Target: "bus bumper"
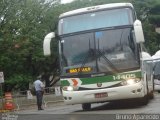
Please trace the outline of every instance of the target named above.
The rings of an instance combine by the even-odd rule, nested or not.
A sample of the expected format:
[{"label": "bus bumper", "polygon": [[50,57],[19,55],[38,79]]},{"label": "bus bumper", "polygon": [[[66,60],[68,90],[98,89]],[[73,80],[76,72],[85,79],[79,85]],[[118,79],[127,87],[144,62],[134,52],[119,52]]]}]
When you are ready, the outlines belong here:
[{"label": "bus bumper", "polygon": [[137,83],[137,84],[125,86],[111,88],[103,89],[90,90],[78,91],[63,91],[64,103],[67,104],[73,104],[90,103],[102,102],[109,101],[118,100],[127,99],[136,98],[140,98],[145,96],[144,88],[143,85]]}]

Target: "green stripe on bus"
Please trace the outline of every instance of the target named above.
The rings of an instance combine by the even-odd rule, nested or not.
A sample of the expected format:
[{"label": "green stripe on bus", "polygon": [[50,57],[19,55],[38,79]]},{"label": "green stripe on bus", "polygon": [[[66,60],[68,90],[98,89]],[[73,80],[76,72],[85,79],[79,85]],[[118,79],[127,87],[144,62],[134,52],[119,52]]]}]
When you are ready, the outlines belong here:
[{"label": "green stripe on bus", "polygon": [[69,80],[63,80],[62,82],[61,80],[61,85],[64,86],[69,86],[71,84],[67,81]]},{"label": "green stripe on bus", "polygon": [[[142,76],[140,71],[136,72],[121,73],[112,75],[104,76],[95,77],[85,78],[80,78],[80,79],[82,82],[81,86],[82,85],[84,85],[98,83],[102,83],[106,82],[119,81],[124,80],[124,77],[130,75],[135,75],[133,76],[137,78],[141,78],[141,76]],[[69,80],[62,80],[61,83],[62,86],[68,86],[71,84],[67,81]]]}]

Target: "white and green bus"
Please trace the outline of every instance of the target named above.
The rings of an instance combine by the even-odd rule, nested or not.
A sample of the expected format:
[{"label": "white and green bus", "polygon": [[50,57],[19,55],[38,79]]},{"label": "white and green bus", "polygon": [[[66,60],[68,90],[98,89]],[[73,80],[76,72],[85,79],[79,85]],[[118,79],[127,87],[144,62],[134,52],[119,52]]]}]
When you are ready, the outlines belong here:
[{"label": "white and green bus", "polygon": [[[130,3],[110,3],[112,4],[107,4],[83,8],[71,11],[64,13],[59,16],[58,32],[59,44],[59,49],[60,67],[61,71],[60,78],[64,100],[65,104],[82,104],[83,110],[89,110],[91,107],[91,103],[95,103],[108,101],[139,98],[145,105],[148,100],[148,96],[153,97],[153,82],[152,67],[151,62],[147,63],[144,56],[144,59],[142,53],[144,48],[142,47],[144,40],[143,32],[141,22],[137,20],[135,11],[133,5]],[[50,43],[51,39],[55,37],[55,33],[52,32],[45,36],[43,47],[45,56],[51,54],[50,47]]]}]

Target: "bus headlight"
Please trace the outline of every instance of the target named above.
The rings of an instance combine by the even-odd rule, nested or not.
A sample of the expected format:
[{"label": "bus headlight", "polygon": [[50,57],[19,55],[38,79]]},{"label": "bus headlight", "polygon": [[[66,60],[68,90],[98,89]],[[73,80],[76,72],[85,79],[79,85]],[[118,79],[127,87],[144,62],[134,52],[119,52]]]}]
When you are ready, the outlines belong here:
[{"label": "bus headlight", "polygon": [[76,91],[80,88],[77,86],[64,86],[62,89],[65,91]]},{"label": "bus headlight", "polygon": [[123,80],[121,83],[121,85],[130,85],[140,82],[141,79],[139,78],[133,78],[135,79],[131,79]]},{"label": "bus headlight", "polygon": [[67,89],[67,91],[73,91],[73,87],[72,86],[68,86]]},{"label": "bus headlight", "polygon": [[127,84],[132,85],[132,84],[136,83],[134,79],[129,79],[128,81],[127,79]]}]

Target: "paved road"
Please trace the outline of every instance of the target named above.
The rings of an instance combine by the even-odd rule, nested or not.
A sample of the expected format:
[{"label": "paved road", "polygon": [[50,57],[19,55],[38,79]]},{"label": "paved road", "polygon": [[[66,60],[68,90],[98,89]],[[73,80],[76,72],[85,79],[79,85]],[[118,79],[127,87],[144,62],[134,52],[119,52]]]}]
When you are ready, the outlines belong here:
[{"label": "paved road", "polygon": [[[148,118],[152,117],[151,119],[155,118],[156,119],[160,119],[160,107],[159,109],[160,103],[160,94],[156,93],[155,94],[155,98],[149,101],[148,105],[143,106],[139,105],[133,103],[135,102],[117,102],[93,104],[92,107],[93,108],[89,111],[82,111],[81,105],[65,105],[62,103],[58,105],[46,108],[44,109],[46,110],[40,111],[36,110],[36,109],[20,111],[13,114],[15,114],[19,116],[18,120],[62,120],[106,120],[117,120],[122,119],[122,118],[127,120],[129,119],[133,120],[132,116],[122,116],[126,114],[129,115],[138,115],[151,114],[153,115]],[[142,119],[146,118],[143,116],[137,116],[142,118],[140,119]],[[136,116],[133,117],[136,119]],[[148,120],[150,119],[147,118],[147,119]]]}]

